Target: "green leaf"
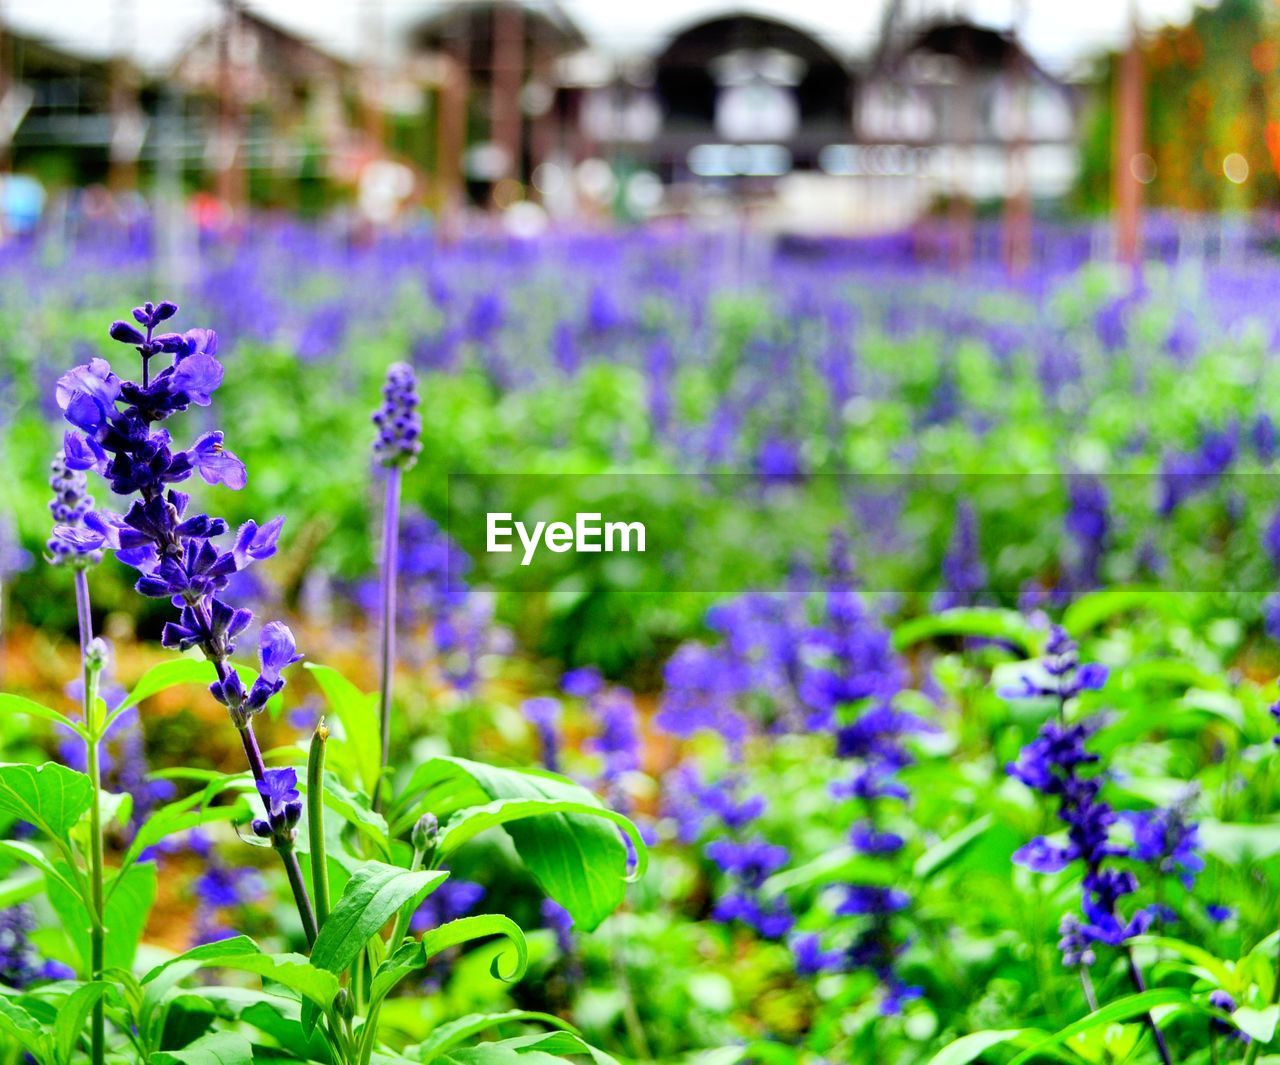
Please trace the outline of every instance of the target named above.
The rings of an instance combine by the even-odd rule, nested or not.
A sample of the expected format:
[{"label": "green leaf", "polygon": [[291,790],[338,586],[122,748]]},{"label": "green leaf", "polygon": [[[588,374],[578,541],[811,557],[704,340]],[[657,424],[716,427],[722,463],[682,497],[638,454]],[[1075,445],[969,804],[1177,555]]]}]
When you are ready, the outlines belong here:
[{"label": "green leaf", "polygon": [[479,818],[493,816],[512,840],[522,860],[544,891],[570,913],[576,925],[586,931],[593,931],[622,902],[626,882],[644,874],[648,854],[633,827],[628,833],[637,843],[637,868],[632,878],[627,875],[627,852],[617,827],[619,815],[607,812],[594,795],[570,780],[545,772],[502,769],[458,758],[435,759],[470,777],[491,800],[563,803],[588,807],[591,812],[545,812],[543,816],[527,817],[503,823],[500,806],[485,807]]},{"label": "green leaf", "polygon": [[46,1033],[46,1027],[33,1015],[23,1007],[9,998],[0,996],[0,1031],[6,1032],[16,1040],[27,1051],[40,1061],[48,1061],[53,1059],[53,1048]]},{"label": "green leaf", "polygon": [[469,840],[490,828],[529,818],[565,814],[602,818],[615,824],[630,837],[638,855],[646,848],[638,830],[629,819],[596,803],[558,799],[536,799],[512,798],[496,800],[483,806],[469,808],[454,815],[442,829],[437,846],[442,856],[448,856]]},{"label": "green leaf", "polygon": [[78,896],[79,889],[75,882],[64,871],[65,867],[57,865],[35,846],[25,841],[0,840],[0,854],[23,862],[41,871],[50,882],[55,883],[70,893]]},{"label": "green leaf", "polygon": [[151,1065],[252,1065],[254,1058],[254,1048],[246,1038],[234,1032],[215,1032],[201,1038],[180,1050],[166,1051],[150,1056]]},{"label": "green leaf", "polygon": [[406,905],[416,906],[449,876],[446,871],[428,870],[413,871],[370,860],[361,866],[348,881],[341,897],[331,911],[312,949],[311,958],[315,966],[330,973],[341,973],[349,966],[372,937]]},{"label": "green leaf", "polygon": [[1224,986],[1232,982],[1232,966],[1203,948],[1179,939],[1160,936],[1135,936],[1131,941],[1134,946],[1149,946],[1159,950],[1177,954],[1201,970],[1206,978]]},{"label": "green leaf", "polygon": [[73,826],[90,807],[92,799],[92,786],[88,776],[53,762],[47,762],[37,766],[18,763],[0,763],[0,808],[36,826],[52,838],[65,839]]},{"label": "green leaf", "polygon": [[304,665],[312,674],[342,727],[341,740],[331,736],[331,752],[335,743],[343,743],[350,748],[359,782],[366,793],[373,794],[378,787],[381,774],[381,743],[376,694],[365,694],[337,671],[329,667],[309,662]]},{"label": "green leaf", "polygon": [[599,1065],[618,1065],[615,1058],[589,1044],[576,1033],[567,1031],[558,1031],[547,1033],[538,1033],[508,1039],[493,1045],[514,1050],[527,1062],[530,1054],[541,1056],[548,1053],[559,1055],[567,1054],[589,1056]]},{"label": "green leaf", "polygon": [[205,688],[219,678],[213,663],[202,658],[184,657],[163,661],[153,666],[144,673],[122,703],[112,713],[104,726],[104,730],[126,710],[159,693],[182,684],[198,684]]},{"label": "green leaf", "polygon": [[504,1024],[522,1022],[538,1022],[567,1031],[576,1031],[566,1022],[553,1014],[522,1010],[511,1010],[498,1013],[471,1014],[440,1025],[420,1044],[406,1053],[426,1065],[441,1054],[450,1050],[469,1038]]},{"label": "green leaf", "polygon": [[1116,616],[1138,610],[1155,610],[1162,614],[1168,613],[1168,595],[1157,589],[1137,587],[1112,587],[1083,594],[1064,611],[1062,624],[1064,628],[1075,636],[1079,637]]},{"label": "green leaf", "polygon": [[1184,1004],[1190,1002],[1185,992],[1169,988],[1151,990],[1116,1000],[1057,1032],[1043,1041],[1035,1044],[1012,1060],[1011,1065],[1022,1065],[1036,1056],[1050,1051],[1082,1033],[1098,1027],[1145,1017],[1155,1007],[1171,1004]]},{"label": "green leaf", "polygon": [[1020,1028],[1017,1029],[980,1031],[960,1038],[946,1046],[929,1060],[928,1065],[967,1065],[977,1059],[987,1050],[1000,1044],[1023,1039],[1029,1035],[1033,1036],[1046,1034],[1036,1029]]},{"label": "green leaf", "polygon": [[[154,863],[142,863],[119,871],[106,885],[105,926],[106,930],[105,965],[109,968],[131,969],[139,943],[156,896],[157,872]],[[80,894],[67,891],[62,885],[51,886],[48,893],[49,901],[62,920],[66,931],[87,969],[90,963],[89,913]]]},{"label": "green leaf", "polygon": [[229,805],[212,807],[202,805],[206,797],[204,793],[197,794],[169,803],[155,810],[139,828],[122,861],[126,867],[136,862],[143,851],[170,836],[209,823],[240,819],[246,817],[249,811],[246,803],[239,801]]},{"label": "green leaf", "polygon": [[[380,814],[372,810],[366,798],[348,789],[334,773],[325,772],[324,799],[325,805],[340,815],[362,835],[376,846],[383,857],[387,859],[391,857],[390,841],[386,819]],[[305,792],[306,784],[300,784],[300,788]]]},{"label": "green leaf", "polygon": [[254,973],[295,991],[324,1010],[331,1005],[340,985],[336,976],[313,965],[302,955],[290,953],[267,955],[249,937],[239,936],[194,948],[153,968],[141,981],[151,996],[161,995],[185,976],[199,968],[223,968]]},{"label": "green leaf", "polygon": [[104,982],[95,982],[82,985],[60,1004],[54,1028],[54,1036],[58,1060],[66,1065],[72,1062],[80,1040],[86,1034],[87,1020],[94,1006],[110,989],[111,985]]},{"label": "green leaf", "polygon": [[1037,651],[1044,636],[1037,630],[1018,612],[993,608],[973,607],[947,610],[908,621],[894,629],[893,642],[895,650],[901,651],[915,644],[943,636],[997,639],[1013,643],[1030,657]]},{"label": "green leaf", "polygon": [[1206,819],[1200,823],[1199,837],[1204,851],[1231,865],[1240,866],[1253,859],[1266,859],[1280,853],[1280,824],[1266,823],[1235,824]]},{"label": "green leaf", "polygon": [[1232,1019],[1237,1026],[1254,1040],[1262,1044],[1267,1044],[1272,1040],[1280,1017],[1280,1005],[1270,1005],[1262,1009],[1245,1006],[1240,1007],[1232,1013]]},{"label": "green leaf", "polygon": [[928,848],[916,861],[913,868],[914,875],[918,878],[924,879],[939,871],[960,855],[964,850],[992,827],[993,821],[990,814],[980,817],[964,828]]},{"label": "green leaf", "polygon": [[[523,976],[527,963],[527,944],[521,928],[508,918],[500,915],[479,915],[457,919],[424,933],[420,940],[406,942],[379,966],[370,986],[369,998],[372,1003],[378,1003],[403,979],[414,971],[423,968],[432,957],[444,950],[462,943],[495,935],[504,935],[510,940],[515,952],[514,964],[508,973],[499,977],[511,983]],[[495,958],[494,975],[499,975]]]},{"label": "green leaf", "polygon": [[41,893],[44,887],[42,877],[29,870],[24,869],[0,881],[0,910],[20,904]]},{"label": "green leaf", "polygon": [[17,695],[0,693],[0,713],[17,713],[45,720],[66,728],[87,740],[88,734],[84,726],[61,713],[41,704]]}]

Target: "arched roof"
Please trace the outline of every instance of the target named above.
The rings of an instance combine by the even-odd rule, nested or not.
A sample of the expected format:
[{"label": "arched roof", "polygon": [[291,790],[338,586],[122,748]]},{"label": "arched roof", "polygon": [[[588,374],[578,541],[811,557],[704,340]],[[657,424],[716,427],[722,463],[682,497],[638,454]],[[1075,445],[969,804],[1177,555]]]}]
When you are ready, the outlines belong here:
[{"label": "arched roof", "polygon": [[655,92],[668,118],[683,123],[712,123],[719,86],[716,71],[716,62],[736,53],[780,53],[797,61],[793,90],[804,121],[847,121],[854,82],[846,62],[821,40],[786,22],[750,12],[725,14],[689,25],[674,34],[653,60]]}]

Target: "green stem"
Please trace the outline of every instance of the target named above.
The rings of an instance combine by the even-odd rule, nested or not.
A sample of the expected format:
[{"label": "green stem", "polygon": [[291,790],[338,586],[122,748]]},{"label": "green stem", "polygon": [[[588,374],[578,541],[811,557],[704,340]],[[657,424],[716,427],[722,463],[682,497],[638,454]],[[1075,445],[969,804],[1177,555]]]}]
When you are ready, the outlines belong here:
[{"label": "green stem", "polygon": [[381,585],[380,680],[379,704],[381,749],[380,754],[380,773],[372,798],[372,808],[376,812],[380,811],[383,786],[382,772],[388,764],[391,728],[392,698],[395,664],[396,586],[398,563],[398,535],[400,500],[401,470],[397,465],[387,469],[383,515],[383,538],[381,560]]},{"label": "green stem", "polygon": [[330,896],[324,828],[324,767],[328,731],[321,719],[313,735],[309,751],[307,800],[313,895],[317,930],[321,929],[329,913]]},{"label": "green stem", "polygon": [[[75,585],[83,675],[82,712],[88,736],[86,743],[86,766],[92,789],[92,803],[90,809],[90,869],[91,913],[90,942],[91,947],[90,976],[93,981],[101,980],[105,964],[104,848],[101,816],[101,772],[99,748],[100,737],[97,711],[100,664],[91,660],[92,627],[88,580],[84,568],[77,568],[75,576]],[[90,1038],[92,1065],[103,1065],[105,1058],[105,1016],[103,1000],[99,998],[92,1011]]]}]

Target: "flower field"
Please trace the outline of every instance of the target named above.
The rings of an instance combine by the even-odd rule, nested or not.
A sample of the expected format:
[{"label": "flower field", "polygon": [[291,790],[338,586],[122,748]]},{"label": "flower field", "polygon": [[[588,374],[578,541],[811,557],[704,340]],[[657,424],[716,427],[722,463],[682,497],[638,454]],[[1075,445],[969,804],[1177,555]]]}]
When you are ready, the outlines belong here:
[{"label": "flower field", "polygon": [[[462,1063],[548,1062],[1199,1063],[1280,1061],[1280,593],[1279,265],[1246,241],[1195,244],[1158,225],[1139,273],[1093,258],[1088,231],[1045,228],[1033,272],[1010,279],[989,254],[960,272],[918,239],[771,242],[678,229],[442,242],[416,231],[359,242],[335,231],[266,219],[249,234],[201,241],[161,266],[146,227],[0,247],[0,940],[0,1061]],[[646,557],[558,555],[543,569],[499,566],[474,534],[484,489],[539,517],[625,504],[647,521]]]}]

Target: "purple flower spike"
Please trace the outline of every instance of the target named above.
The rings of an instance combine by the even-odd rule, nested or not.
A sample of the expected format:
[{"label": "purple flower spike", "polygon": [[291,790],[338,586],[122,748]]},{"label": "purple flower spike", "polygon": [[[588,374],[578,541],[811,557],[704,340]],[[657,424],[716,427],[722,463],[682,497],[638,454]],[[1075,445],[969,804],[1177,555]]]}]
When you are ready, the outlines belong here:
[{"label": "purple flower spike", "polygon": [[372,417],[379,431],[373,447],[375,460],[383,466],[408,468],[413,465],[421,448],[421,421],[418,409],[417,381],[413,369],[407,363],[395,363],[388,370],[383,391],[384,403]]}]

